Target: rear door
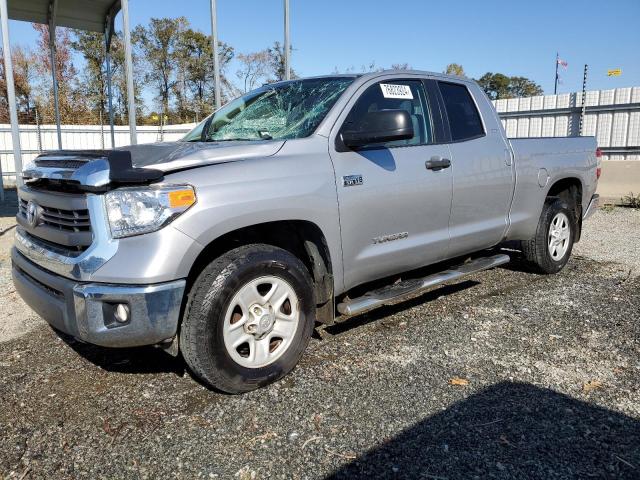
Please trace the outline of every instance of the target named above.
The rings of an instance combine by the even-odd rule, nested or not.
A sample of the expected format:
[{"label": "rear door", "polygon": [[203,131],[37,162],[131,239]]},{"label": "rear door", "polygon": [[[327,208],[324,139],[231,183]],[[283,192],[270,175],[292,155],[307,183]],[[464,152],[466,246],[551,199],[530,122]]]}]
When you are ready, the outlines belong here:
[{"label": "rear door", "polygon": [[[490,105],[478,87],[461,83],[438,81],[438,88],[447,122],[453,179],[453,194],[451,210],[449,258],[492,246],[500,242],[505,234],[508,223],[508,212],[513,193],[514,175],[511,153],[501,133],[497,118]],[[475,98],[470,92],[470,88],[477,89]]]},{"label": "rear door", "polygon": [[[350,101],[333,128],[330,138],[330,152],[336,175],[346,289],[371,280],[439,261],[446,256],[449,239],[448,227],[452,188],[451,169],[429,170],[426,163],[431,159],[449,159],[449,152],[447,144],[437,144],[436,136],[441,132],[442,122],[439,109],[431,110],[422,78],[403,78],[402,79],[372,80],[362,86]],[[365,113],[384,109],[405,109],[411,116],[415,133],[413,139],[370,145],[354,150],[341,151],[335,147],[341,129],[359,123]],[[399,96],[392,92],[405,92]]]}]

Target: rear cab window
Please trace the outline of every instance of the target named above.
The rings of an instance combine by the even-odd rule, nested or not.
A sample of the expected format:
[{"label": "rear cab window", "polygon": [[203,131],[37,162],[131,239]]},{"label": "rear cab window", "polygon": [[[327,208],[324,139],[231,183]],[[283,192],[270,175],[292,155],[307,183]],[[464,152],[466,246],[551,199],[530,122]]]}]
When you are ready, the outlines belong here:
[{"label": "rear cab window", "polygon": [[414,137],[406,140],[399,140],[378,144],[369,145],[364,148],[386,148],[404,146],[415,146],[433,143],[432,122],[425,91],[421,80],[401,80],[389,79],[377,83],[367,88],[357,100],[342,125],[342,129],[357,129],[366,114],[370,112],[385,110],[404,110],[408,112],[412,120],[414,132]]},{"label": "rear cab window", "polygon": [[439,89],[443,99],[451,134],[451,140],[455,142],[468,140],[481,137],[485,135],[483,124],[475,103],[467,87],[461,84],[445,82],[438,82]]}]

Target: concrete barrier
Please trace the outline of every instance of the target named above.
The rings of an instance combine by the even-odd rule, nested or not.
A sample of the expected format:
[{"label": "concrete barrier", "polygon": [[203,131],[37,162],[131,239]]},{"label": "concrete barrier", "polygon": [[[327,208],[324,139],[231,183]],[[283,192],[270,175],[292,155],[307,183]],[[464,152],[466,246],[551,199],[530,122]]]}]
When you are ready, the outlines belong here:
[{"label": "concrete barrier", "polygon": [[602,174],[598,184],[598,192],[600,195],[603,203],[610,203],[619,204],[624,196],[628,195],[632,192],[636,195],[640,195],[640,161],[618,160],[606,160],[602,162]]}]

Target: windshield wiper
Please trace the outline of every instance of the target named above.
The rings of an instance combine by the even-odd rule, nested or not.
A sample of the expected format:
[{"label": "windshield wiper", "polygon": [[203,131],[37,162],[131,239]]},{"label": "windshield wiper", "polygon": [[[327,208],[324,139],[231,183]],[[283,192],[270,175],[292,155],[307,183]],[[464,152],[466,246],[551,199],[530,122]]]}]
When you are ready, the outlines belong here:
[{"label": "windshield wiper", "polygon": [[217,139],[213,139],[209,138],[204,141],[206,142],[211,142],[216,143],[221,142],[242,141],[254,141],[261,140],[258,138],[243,138]]}]

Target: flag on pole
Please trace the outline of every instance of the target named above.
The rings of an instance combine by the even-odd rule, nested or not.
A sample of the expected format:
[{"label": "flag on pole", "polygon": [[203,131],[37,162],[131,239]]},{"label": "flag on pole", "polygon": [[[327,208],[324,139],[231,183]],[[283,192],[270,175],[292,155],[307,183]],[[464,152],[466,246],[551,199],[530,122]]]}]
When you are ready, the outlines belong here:
[{"label": "flag on pole", "polygon": [[559,58],[557,60],[557,64],[561,66],[566,69],[568,66],[568,62]]}]

